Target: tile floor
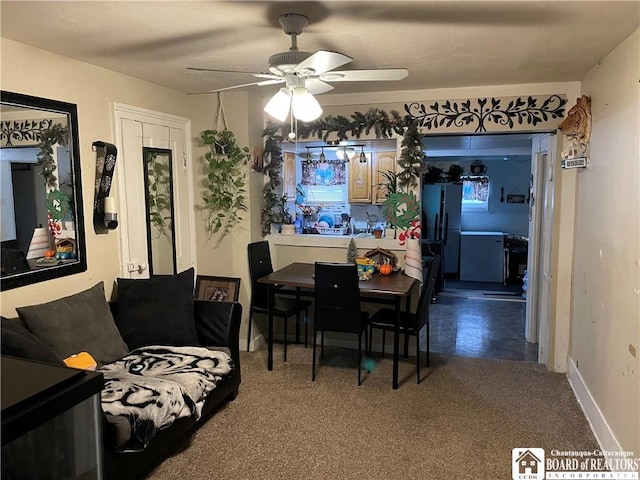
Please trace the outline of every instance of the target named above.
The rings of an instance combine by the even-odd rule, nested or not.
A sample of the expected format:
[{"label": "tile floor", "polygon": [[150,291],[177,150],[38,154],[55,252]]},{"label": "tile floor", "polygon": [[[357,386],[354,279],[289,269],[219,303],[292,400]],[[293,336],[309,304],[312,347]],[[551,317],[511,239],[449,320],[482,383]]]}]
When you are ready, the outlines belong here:
[{"label": "tile floor", "polygon": [[524,335],[526,301],[507,293],[503,296],[496,292],[486,295],[487,291],[475,290],[450,290],[445,287],[431,306],[430,315],[430,347],[431,352],[470,357],[478,357],[537,362],[538,345],[526,342]]}]

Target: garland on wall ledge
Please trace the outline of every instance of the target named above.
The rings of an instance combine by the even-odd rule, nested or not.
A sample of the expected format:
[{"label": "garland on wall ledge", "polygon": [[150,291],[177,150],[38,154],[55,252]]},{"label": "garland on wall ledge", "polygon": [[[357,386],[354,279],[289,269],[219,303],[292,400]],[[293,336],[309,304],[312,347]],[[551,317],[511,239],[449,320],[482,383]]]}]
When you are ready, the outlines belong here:
[{"label": "garland on wall ledge", "polygon": [[[422,149],[422,137],[418,129],[419,125],[411,116],[401,116],[398,112],[393,110],[389,113],[376,108],[371,108],[366,113],[355,112],[349,118],[344,116],[327,116],[310,123],[300,122],[297,127],[297,137],[304,139],[313,137],[326,141],[331,136],[341,140],[352,138],[359,139],[363,133],[367,135],[373,131],[377,138],[390,138],[395,134],[403,136],[401,153],[398,162],[400,169],[397,175],[399,188],[408,189],[417,185],[422,167],[423,154]],[[266,137],[264,152],[264,174],[270,178],[263,191],[264,197],[261,215],[262,232],[263,236],[270,233],[272,224],[277,223],[279,201],[281,197],[277,193],[282,183],[282,151],[280,144],[291,127],[287,123],[275,123],[269,120],[262,136]]]},{"label": "garland on wall ledge", "polygon": [[511,100],[503,107],[503,99],[497,98],[480,98],[473,100],[469,99],[460,102],[448,100],[442,103],[436,102],[428,106],[422,103],[415,102],[405,105],[405,110],[410,117],[415,120],[418,126],[432,130],[442,126],[449,127],[464,127],[476,122],[475,132],[487,132],[486,123],[491,122],[514,129],[515,123],[522,124],[534,125],[556,118],[564,118],[564,110],[567,100],[557,95],[551,95],[543,100],[529,96],[525,98],[521,97]]}]

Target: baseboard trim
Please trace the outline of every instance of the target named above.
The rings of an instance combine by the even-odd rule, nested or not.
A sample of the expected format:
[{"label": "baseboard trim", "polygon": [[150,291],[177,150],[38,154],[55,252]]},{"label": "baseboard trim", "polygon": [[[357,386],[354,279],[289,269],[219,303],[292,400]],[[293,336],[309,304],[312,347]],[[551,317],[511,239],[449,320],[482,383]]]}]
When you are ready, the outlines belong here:
[{"label": "baseboard trim", "polygon": [[573,359],[569,357],[567,377],[570,385],[573,390],[577,400],[581,407],[593,432],[602,452],[606,458],[616,458],[615,453],[621,454],[617,458],[621,458],[623,450],[621,447],[602,412],[591,394],[580,373]]},{"label": "baseboard trim", "polygon": [[[264,335],[260,334],[251,341],[249,346],[250,352],[253,352],[257,350],[263,346],[266,342]],[[245,338],[242,342],[241,340],[241,345],[246,345],[246,340]]]}]

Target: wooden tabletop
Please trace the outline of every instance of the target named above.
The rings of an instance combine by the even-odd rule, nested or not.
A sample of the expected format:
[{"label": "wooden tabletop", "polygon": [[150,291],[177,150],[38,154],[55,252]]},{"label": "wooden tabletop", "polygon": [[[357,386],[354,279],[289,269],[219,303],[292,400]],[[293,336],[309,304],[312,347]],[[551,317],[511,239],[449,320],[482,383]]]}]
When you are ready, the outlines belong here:
[{"label": "wooden tabletop", "polygon": [[[359,282],[360,290],[362,294],[386,295],[393,296],[408,296],[411,292],[412,288],[417,280],[406,275],[402,272],[396,272],[389,275],[382,275],[376,272],[369,280]],[[313,289],[315,285],[313,276],[315,267],[313,263],[303,263],[297,262],[288,265],[258,280],[261,283],[272,284]]]}]

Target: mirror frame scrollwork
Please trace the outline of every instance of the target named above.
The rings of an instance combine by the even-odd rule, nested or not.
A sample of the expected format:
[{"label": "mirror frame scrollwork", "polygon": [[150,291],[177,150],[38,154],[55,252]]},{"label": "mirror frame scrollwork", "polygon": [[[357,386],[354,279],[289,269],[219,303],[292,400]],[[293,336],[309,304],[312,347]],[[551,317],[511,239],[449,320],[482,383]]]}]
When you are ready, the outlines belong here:
[{"label": "mirror frame scrollwork", "polygon": [[[87,270],[85,234],[83,208],[79,146],[77,105],[70,103],[1,90],[0,95],[0,105],[37,111],[39,116],[48,113],[66,116],[68,123],[68,130],[67,146],[69,152],[71,187],[72,197],[70,201],[74,212],[73,219],[75,234],[75,256],[72,260],[52,264],[43,268],[32,268],[27,271],[5,275],[0,281],[0,290],[3,291],[40,282],[83,272]],[[18,138],[21,146],[42,148],[42,137],[37,127],[29,131],[17,132],[12,129],[12,125],[16,122],[1,118],[2,127],[1,138],[3,145],[7,140],[11,147],[11,140]]]}]

